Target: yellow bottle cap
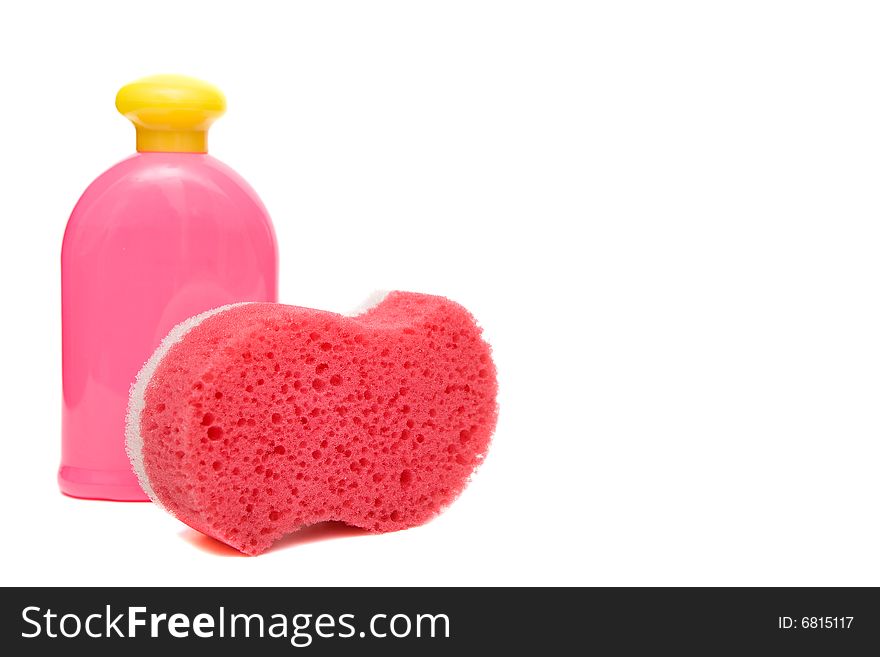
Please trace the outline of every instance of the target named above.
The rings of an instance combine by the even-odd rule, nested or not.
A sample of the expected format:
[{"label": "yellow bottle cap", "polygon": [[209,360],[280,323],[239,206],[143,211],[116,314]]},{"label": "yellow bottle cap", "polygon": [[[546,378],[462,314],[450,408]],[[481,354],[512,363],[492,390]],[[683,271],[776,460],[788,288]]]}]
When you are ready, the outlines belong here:
[{"label": "yellow bottle cap", "polygon": [[156,75],[143,78],[122,87],[116,97],[116,106],[119,112],[134,123],[136,130],[138,152],[176,152],[207,153],[207,131],[211,124],[225,112],[226,102],[224,94],[215,86],[195,78],[179,75]]}]

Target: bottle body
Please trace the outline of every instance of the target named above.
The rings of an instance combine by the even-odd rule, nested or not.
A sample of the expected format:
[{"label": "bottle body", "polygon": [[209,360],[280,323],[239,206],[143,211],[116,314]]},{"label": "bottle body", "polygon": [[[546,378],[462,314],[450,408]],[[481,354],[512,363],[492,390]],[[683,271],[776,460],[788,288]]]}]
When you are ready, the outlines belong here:
[{"label": "bottle body", "polygon": [[124,450],[124,428],[129,389],[136,375],[169,330],[183,320],[208,309],[240,301],[277,301],[277,246],[269,217],[254,191],[235,172],[205,153],[139,153],[106,171],[84,193],[68,221],[62,249],[62,364],[63,370],[62,461],[58,477],[62,492],[75,497],[120,500],[145,500]]}]

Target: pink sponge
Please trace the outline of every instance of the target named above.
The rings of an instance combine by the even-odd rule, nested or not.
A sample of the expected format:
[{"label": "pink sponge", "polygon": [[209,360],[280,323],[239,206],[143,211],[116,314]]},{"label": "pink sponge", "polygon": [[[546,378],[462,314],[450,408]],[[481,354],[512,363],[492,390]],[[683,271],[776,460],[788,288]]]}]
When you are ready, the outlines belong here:
[{"label": "pink sponge", "polygon": [[466,309],[442,297],[396,292],[359,317],[269,303],[249,303],[223,307],[192,318],[174,329],[139,374],[128,406],[127,449],[143,489],[154,500],[185,523],[248,554],[260,554],[281,536],[319,521],[336,520],[377,532],[393,531],[424,523],[457,498],[486,451],[496,422],[496,371],[480,330]]}]

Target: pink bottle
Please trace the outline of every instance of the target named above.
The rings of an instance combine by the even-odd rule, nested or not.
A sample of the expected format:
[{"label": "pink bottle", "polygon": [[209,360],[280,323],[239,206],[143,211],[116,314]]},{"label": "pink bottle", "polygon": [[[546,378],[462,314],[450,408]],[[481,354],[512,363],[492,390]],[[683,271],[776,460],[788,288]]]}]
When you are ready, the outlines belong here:
[{"label": "pink bottle", "polygon": [[124,449],[125,412],[130,387],[137,373],[166,334],[177,323],[204,310],[239,301],[277,301],[277,246],[268,213],[251,187],[230,168],[207,154],[207,127],[225,111],[225,99],[218,89],[201,81],[180,76],[152,76],[123,87],[117,97],[117,109],[136,124],[138,153],[106,171],[89,186],[75,207],[67,225],[62,248],[62,329],[63,363],[62,458],[58,476],[61,492],[74,497],[115,500],[147,500],[132,470]]}]

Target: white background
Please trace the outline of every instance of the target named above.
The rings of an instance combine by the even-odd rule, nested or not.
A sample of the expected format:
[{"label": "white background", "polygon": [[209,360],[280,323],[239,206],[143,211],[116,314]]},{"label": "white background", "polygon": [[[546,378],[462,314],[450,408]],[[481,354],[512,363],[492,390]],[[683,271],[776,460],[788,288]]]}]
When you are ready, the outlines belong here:
[{"label": "white background", "polygon": [[[880,303],[880,10],[871,2],[359,2],[154,2],[3,3],[0,15],[0,279],[2,283],[2,437],[0,580],[3,584],[307,584],[880,585]],[[134,130],[113,108],[116,89],[132,79],[157,72],[181,72],[209,79],[226,91],[230,110],[211,130],[211,153],[237,169],[259,192],[273,217],[281,249],[281,301],[339,311],[351,310],[376,289],[406,289],[447,295],[471,309],[484,326],[499,365],[501,416],[491,453],[465,494],[442,517],[420,528],[383,536],[303,536],[257,558],[234,557],[151,505],[80,501],[60,496],[55,482],[60,442],[59,254],[64,224],[79,195],[97,174],[134,151]]]}]

